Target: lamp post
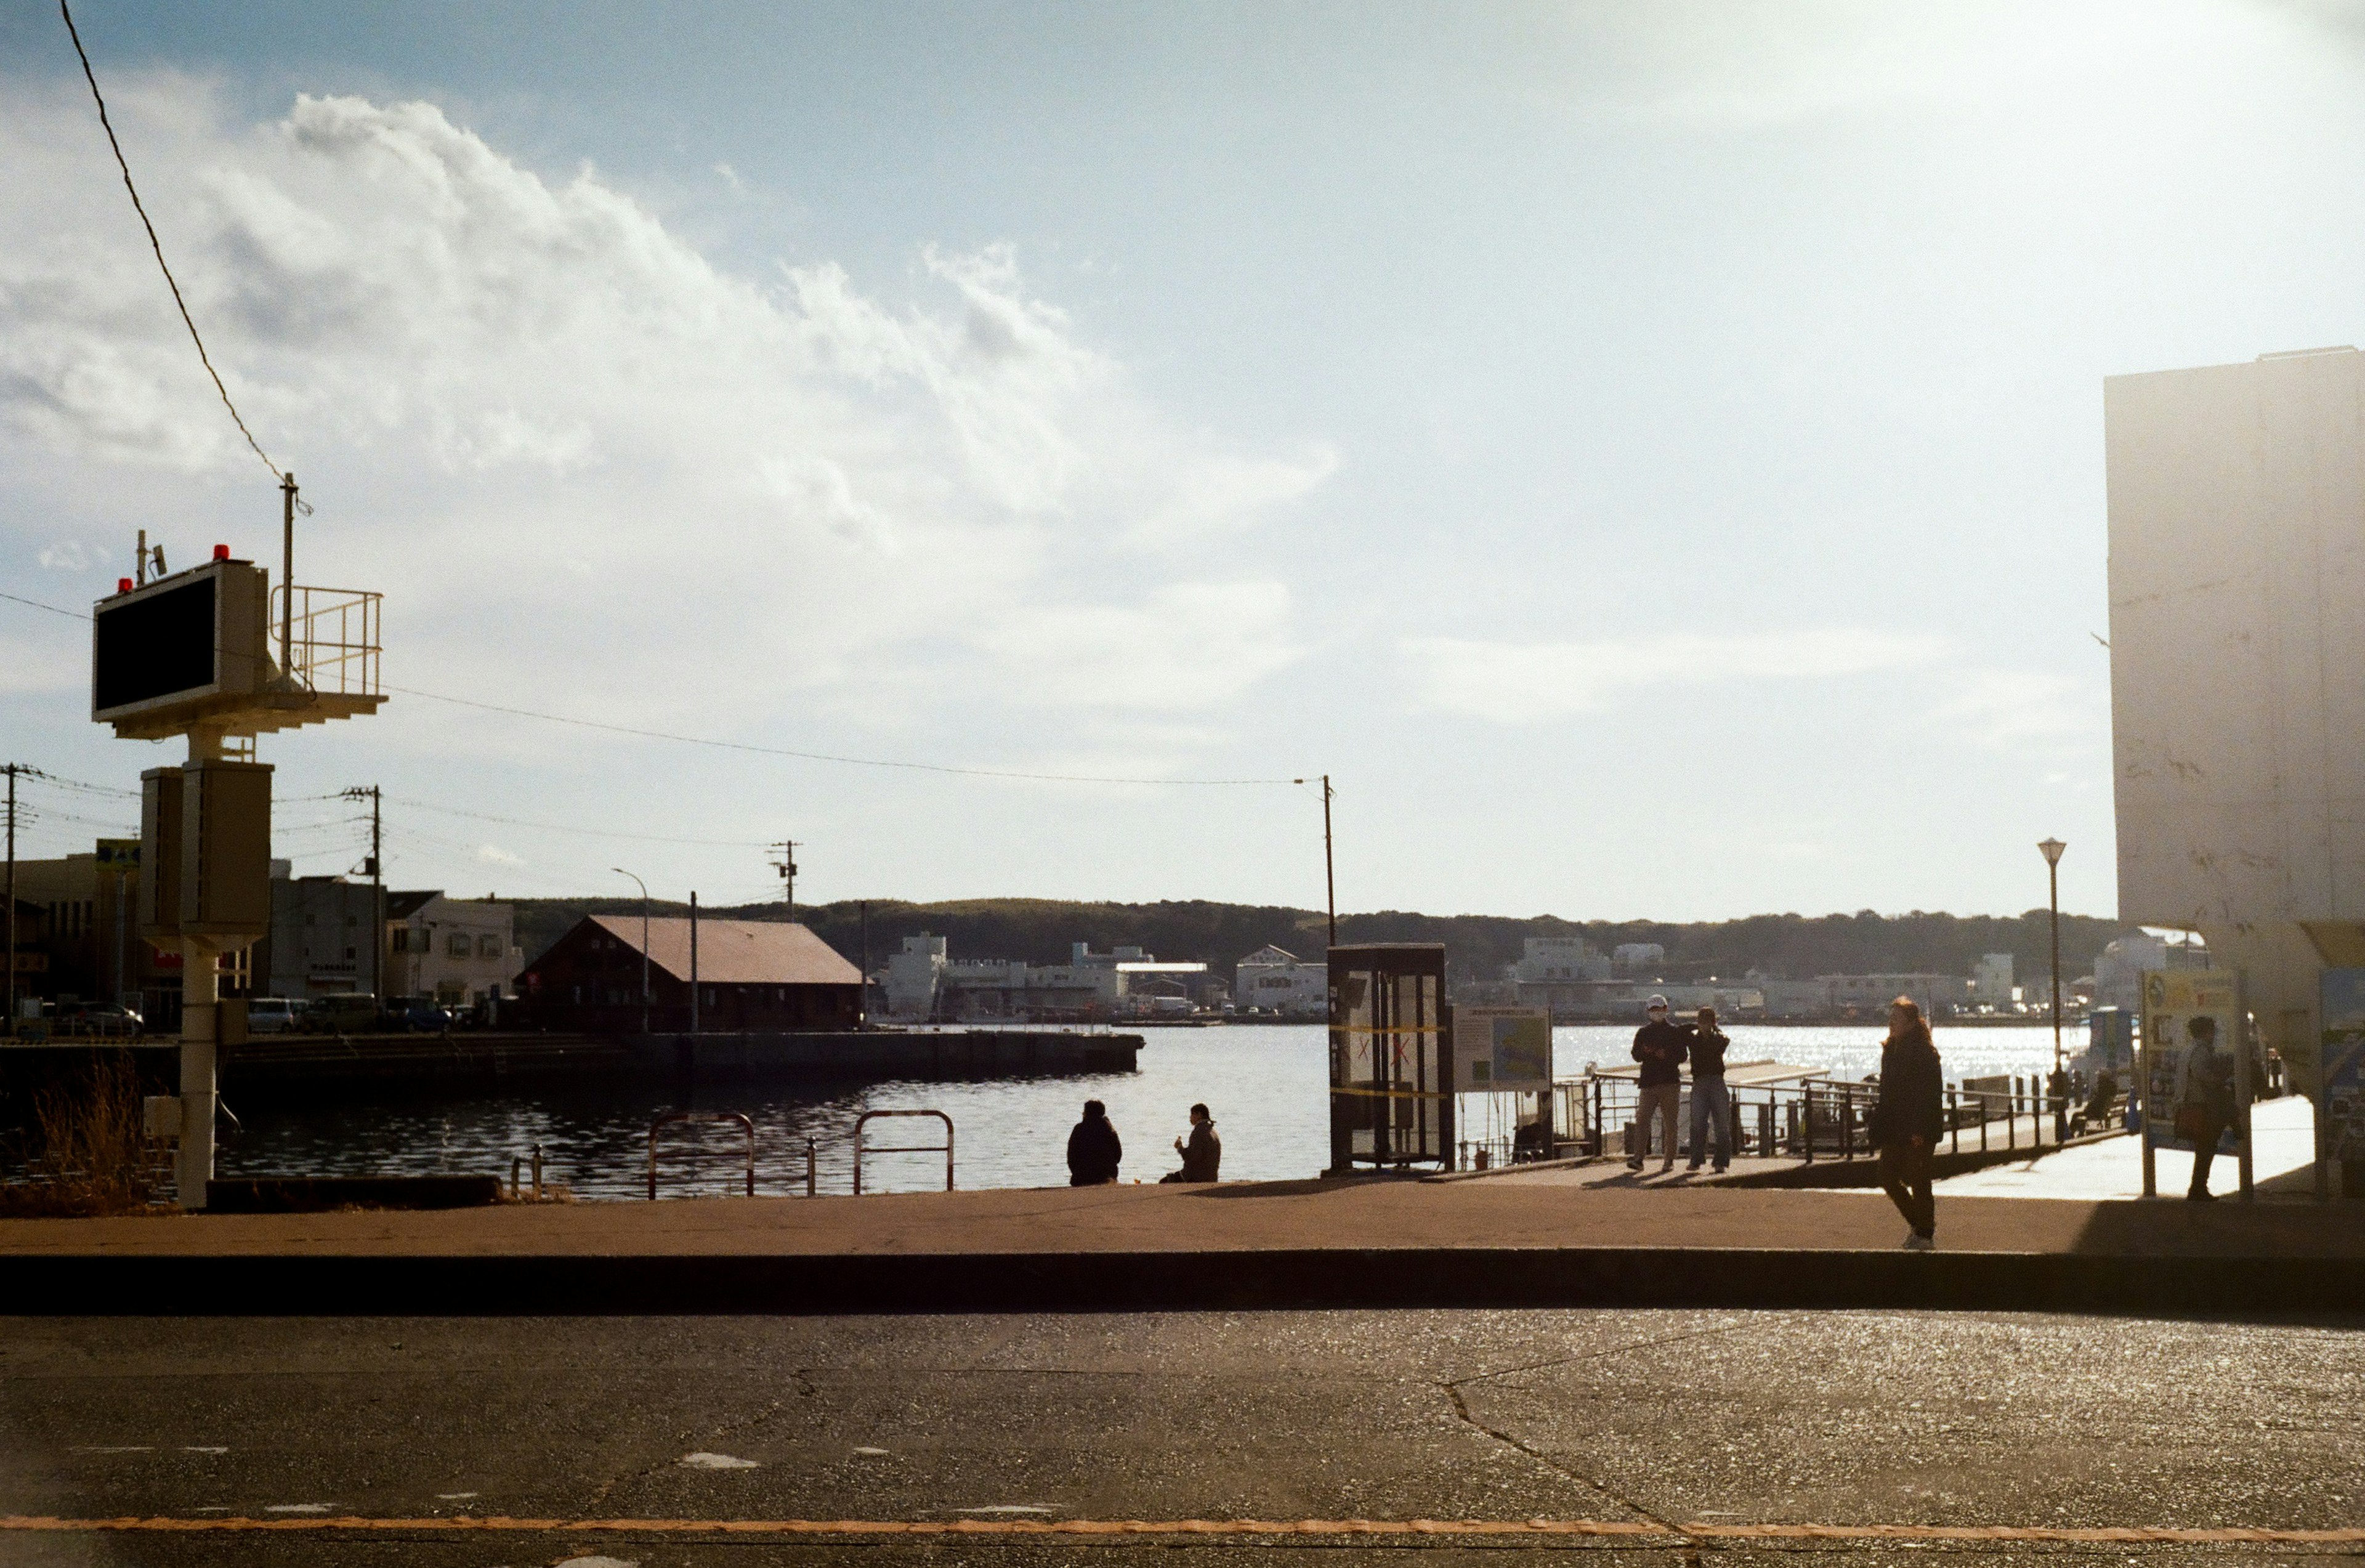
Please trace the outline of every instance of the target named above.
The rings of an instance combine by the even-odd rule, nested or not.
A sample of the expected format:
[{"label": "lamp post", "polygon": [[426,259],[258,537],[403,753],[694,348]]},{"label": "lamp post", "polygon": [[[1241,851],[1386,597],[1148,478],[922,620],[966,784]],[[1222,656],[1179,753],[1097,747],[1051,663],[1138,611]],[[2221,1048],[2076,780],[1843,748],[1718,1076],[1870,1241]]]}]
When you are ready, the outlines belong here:
[{"label": "lamp post", "polygon": [[2052,1017],[2054,1039],[2054,1069],[2058,1072],[2064,1064],[2061,1034],[2061,989],[2058,970],[2060,950],[2058,915],[2057,865],[2067,845],[2063,841],[2049,837],[2037,845],[2048,866],[2051,954]]},{"label": "lamp post", "polygon": [[627,876],[640,887],[644,903],[643,935],[643,1035],[649,1034],[650,1019],[649,899],[648,891],[644,882],[635,874],[620,868],[611,868],[615,873]]}]

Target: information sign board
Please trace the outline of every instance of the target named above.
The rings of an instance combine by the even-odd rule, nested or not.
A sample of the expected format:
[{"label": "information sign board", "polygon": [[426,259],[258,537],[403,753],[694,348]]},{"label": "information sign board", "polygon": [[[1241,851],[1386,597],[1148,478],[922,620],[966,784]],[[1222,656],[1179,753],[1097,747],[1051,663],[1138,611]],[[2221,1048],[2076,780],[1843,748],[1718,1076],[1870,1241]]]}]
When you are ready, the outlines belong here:
[{"label": "information sign board", "polygon": [[1550,1091],[1552,1072],[1551,1023],[1548,1010],[1504,1006],[1456,1006],[1453,1014],[1455,1088],[1462,1092],[1535,1092]]},{"label": "information sign board", "polygon": [[2322,1072],[2318,1113],[2325,1158],[2335,1163],[2365,1161],[2365,969],[2338,969],[2323,970],[2321,980],[2322,1017]]},{"label": "information sign board", "polygon": [[[2241,1058],[2245,1033],[2238,972],[2233,970],[2180,969],[2146,972],[2144,978],[2143,1067],[2142,1089],[2146,1141],[2153,1147],[2191,1150],[2194,1141],[2177,1131],[2178,1112],[2197,1075],[2218,1070],[2233,1077],[2238,1104],[2248,1079],[2247,1065]],[[2217,1142],[2219,1152],[2237,1152],[2241,1144],[2240,1127],[2228,1127]],[[2212,1058],[2225,1058],[2222,1068]]]}]

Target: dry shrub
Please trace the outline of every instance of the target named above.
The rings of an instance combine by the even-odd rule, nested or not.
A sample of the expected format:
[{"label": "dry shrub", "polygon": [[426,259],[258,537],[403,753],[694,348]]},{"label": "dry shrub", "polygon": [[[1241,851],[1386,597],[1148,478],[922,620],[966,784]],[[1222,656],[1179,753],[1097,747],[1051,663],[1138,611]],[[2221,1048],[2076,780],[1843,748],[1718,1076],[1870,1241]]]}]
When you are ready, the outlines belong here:
[{"label": "dry shrub", "polygon": [[42,1090],[36,1097],[25,1182],[0,1187],[0,1214],[21,1215],[83,1215],[151,1212],[151,1204],[163,1194],[165,1177],[142,1130],[142,1086],[128,1052],[94,1053],[87,1066],[62,1083]]}]

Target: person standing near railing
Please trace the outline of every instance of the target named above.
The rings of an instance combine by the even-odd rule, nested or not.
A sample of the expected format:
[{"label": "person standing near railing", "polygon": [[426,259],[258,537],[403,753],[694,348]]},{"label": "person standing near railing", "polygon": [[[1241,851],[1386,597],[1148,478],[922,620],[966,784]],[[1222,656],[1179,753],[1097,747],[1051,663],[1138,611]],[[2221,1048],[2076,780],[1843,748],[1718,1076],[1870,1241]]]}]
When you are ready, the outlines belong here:
[{"label": "person standing near railing", "polygon": [[1732,1158],[1732,1103],[1725,1077],[1725,1055],[1731,1041],[1720,1029],[1713,1006],[1701,1006],[1687,1046],[1692,1072],[1688,1170],[1700,1170],[1713,1137],[1715,1173],[1726,1172]]},{"label": "person standing near railing", "polygon": [[1868,1130],[1878,1155],[1881,1184],[1911,1228],[1902,1246],[1907,1249],[1928,1250],[1934,1245],[1933,1155],[1943,1126],[1943,1068],[1927,1024],[1916,1002],[1901,995],[1889,1005],[1888,1038],[1884,1041],[1878,1091]]},{"label": "person standing near railing", "polygon": [[1640,1065],[1634,1140],[1626,1163],[1630,1170],[1641,1170],[1649,1149],[1652,1123],[1655,1116],[1663,1125],[1664,1149],[1662,1174],[1673,1170],[1677,1148],[1682,1066],[1687,1053],[1687,1031],[1668,1021],[1668,1003],[1664,996],[1653,995],[1646,1005],[1646,1022],[1636,1033],[1631,1055]]}]

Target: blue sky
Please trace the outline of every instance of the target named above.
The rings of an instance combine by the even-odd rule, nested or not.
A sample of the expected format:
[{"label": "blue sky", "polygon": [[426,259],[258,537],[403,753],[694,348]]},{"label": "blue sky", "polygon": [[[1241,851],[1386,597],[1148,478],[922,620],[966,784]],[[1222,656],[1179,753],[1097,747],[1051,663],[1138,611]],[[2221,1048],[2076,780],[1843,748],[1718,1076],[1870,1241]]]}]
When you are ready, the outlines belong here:
[{"label": "blue sky", "polygon": [[[2100,378],[2358,339],[2364,39],[2338,9],[2301,5],[1984,6],[172,6],[89,3],[77,15],[161,232],[246,415],[313,499],[297,575],[387,591],[387,679],[415,690],[792,750],[1086,776],[1337,778],[1342,906],[1669,919],[1839,909],[2018,911],[2043,899],[2036,838],[2065,837],[2064,903],[2112,907]],[[652,886],[728,902],[774,888],[757,845],[799,838],[803,896],[1213,898],[1319,904],[1319,799],[1307,788],[1048,784],[862,768],[629,739],[400,696],[375,720],[268,742],[300,868],[341,871],[356,851],[339,808],[293,799],[376,781],[397,799],[388,868],[401,883],[528,894]],[[143,525],[185,562],[217,539],[270,553],[276,497],[204,385],[122,195],[54,10],[14,2],[0,24],[0,578],[28,596],[79,606],[107,590]],[[162,755],[90,726],[73,624],[0,601],[0,727],[9,756],[73,778],[123,784]],[[36,853],[93,832],[89,805],[36,829]],[[675,845],[486,820],[715,841]]]}]

